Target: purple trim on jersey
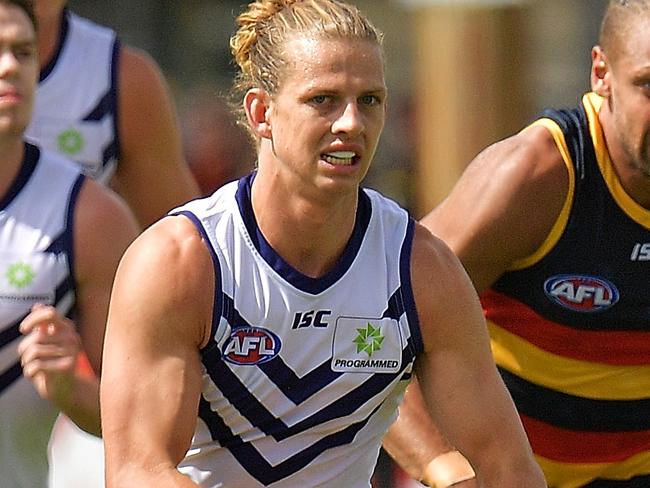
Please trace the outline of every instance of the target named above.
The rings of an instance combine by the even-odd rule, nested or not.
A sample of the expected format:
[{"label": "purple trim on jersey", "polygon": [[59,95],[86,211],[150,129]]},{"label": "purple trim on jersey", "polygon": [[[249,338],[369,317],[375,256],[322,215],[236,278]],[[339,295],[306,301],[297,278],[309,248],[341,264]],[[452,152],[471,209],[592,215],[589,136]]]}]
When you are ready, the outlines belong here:
[{"label": "purple trim on jersey", "polygon": [[0,210],[7,208],[28,182],[35,170],[40,156],[40,149],[32,144],[24,143],[24,154],[20,169],[4,196],[0,200]]},{"label": "purple trim on jersey", "polygon": [[[3,391],[13,384],[16,380],[22,376],[22,368],[20,358],[18,358],[14,363],[6,369],[0,372],[0,395],[2,395]],[[20,323],[31,311],[27,311],[22,316],[18,318],[8,327],[0,331],[0,348],[4,348],[9,344],[22,336],[19,330]]]},{"label": "purple trim on jersey", "polygon": [[[113,120],[114,135],[112,151],[112,156],[119,161],[121,154],[121,140],[119,127],[120,117],[118,106],[118,102],[119,88],[118,83],[119,69],[119,65],[121,57],[121,42],[116,37],[113,48],[111,63],[111,79],[110,94],[111,104],[113,108],[112,112]],[[108,154],[104,153],[104,164],[110,159]]]},{"label": "purple trim on jersey", "polygon": [[[76,289],[76,281],[74,277],[74,242],[73,238],[74,220],[73,221],[74,211],[80,190],[86,177],[80,173],[71,189],[68,199],[64,229],[51,243],[43,252],[56,253],[65,253],[68,257],[68,275],[62,282],[58,284],[55,290],[54,304],[57,305],[68,291]],[[25,160],[18,176],[14,182],[5,200],[10,203],[29,180],[40,160],[41,150],[36,146],[25,143]],[[5,371],[0,372],[0,394],[23,374],[19,360]],[[3,347],[20,337],[19,326],[22,320],[29,314],[28,310],[23,316],[18,318],[8,327],[0,332],[0,347]],[[73,318],[75,311],[76,299],[70,309],[61,311],[68,317]]]},{"label": "purple trim on jersey", "polygon": [[69,194],[63,231],[54,238],[48,247],[43,251],[58,254],[62,253],[67,255],[68,269],[68,275],[62,282],[57,285],[55,292],[55,304],[58,304],[67,293],[72,290],[75,295],[75,299],[70,309],[64,312],[70,318],[74,318],[76,313],[76,295],[77,283],[74,264],[75,260],[74,217],[76,211],[78,198],[83,184],[86,180],[86,176],[80,173],[74,183]]},{"label": "purple trim on jersey", "polygon": [[[253,477],[266,486],[285,478],[301,470],[326,450],[340,446],[352,443],[357,434],[377,412],[380,406],[378,406],[363,420],[349,426],[343,430],[329,435],[274,466],[269,463],[252,444],[243,441],[240,436],[235,436],[226,424],[219,417],[212,423],[208,427],[213,438],[228,438],[233,439],[226,448],[232,453],[242,467]],[[208,402],[201,398],[199,412],[201,418],[214,415]]]},{"label": "purple trim on jersey", "polygon": [[3,347],[20,337],[19,324],[30,312],[28,311],[13,324],[5,329],[0,330],[0,347]]},{"label": "purple trim on jersey", "polygon": [[207,345],[200,351],[202,354],[214,347],[217,347],[217,343],[213,339],[217,331],[223,311],[222,291],[220,278],[221,274],[220,263],[217,254],[211,245],[206,231],[199,218],[193,212],[186,210],[171,213],[168,215],[182,215],[189,219],[197,229],[210,253],[212,259],[214,274],[214,286],[215,284],[210,339]]},{"label": "purple trim on jersey", "polygon": [[59,59],[68,37],[69,25],[69,12],[67,8],[64,8],[61,18],[59,41],[54,54],[48,64],[40,71],[38,83],[45,81],[55,67]]},{"label": "purple trim on jersey", "polygon": [[343,253],[334,267],[322,277],[312,278],[301,273],[284,260],[271,246],[263,235],[258,226],[251,204],[251,186],[257,172],[253,173],[239,180],[236,196],[240,213],[245,224],[250,238],[255,247],[264,260],[284,279],[293,286],[307,293],[318,294],[330,287],[344,275],[355,260],[364,238],[371,217],[372,207],[369,198],[364,191],[360,188],[355,225],[351,237]]},{"label": "purple trim on jersey", "polygon": [[102,169],[106,166],[108,162],[119,159],[120,151],[118,129],[119,131],[118,123],[117,78],[117,60],[119,56],[120,48],[119,41],[116,39],[113,44],[111,61],[110,74],[111,81],[107,91],[99,101],[82,119],[84,121],[99,122],[110,116],[113,126],[113,136],[106,147],[103,148],[102,155]]},{"label": "purple trim on jersey", "polygon": [[402,307],[406,314],[413,344],[415,346],[414,355],[418,355],[424,351],[420,326],[412,285],[411,276],[411,256],[415,227],[415,222],[410,217],[406,234],[402,246],[400,261],[400,265],[401,299],[403,300]]},{"label": "purple trim on jersey", "polygon": [[[248,389],[218,354],[203,355],[202,360],[208,374],[219,390],[232,406],[254,426],[279,441],[307,430],[315,426],[336,418],[344,417],[353,413],[386,388],[396,379],[400,380],[403,373],[413,360],[414,346],[410,338],[402,352],[402,367],[397,373],[373,374],[363,383],[348,392],[343,396],[297,424],[289,426],[272,414]],[[310,398],[345,373],[330,373],[326,376],[329,381],[324,382],[317,388],[310,382],[314,379],[308,376],[299,377],[277,356],[263,366],[274,363],[274,369],[270,371],[265,368],[259,367],[283,394],[297,405]],[[213,412],[211,416],[201,417],[208,425],[219,415]],[[227,447],[231,439],[218,438],[219,443]]]},{"label": "purple trim on jersey", "polygon": [[[326,360],[306,374],[300,377],[282,360],[281,356],[277,356],[267,362],[256,366],[295,404],[301,403],[323,388],[337,379],[343,373],[331,371],[331,357]],[[241,327],[252,327],[236,310],[232,298],[222,293],[223,304],[222,315],[234,330]],[[381,317],[390,318],[398,321],[405,311],[399,288],[389,300],[389,306]],[[402,353],[403,371],[407,364],[413,361],[418,350],[412,339],[408,343],[407,347]],[[401,373],[394,373],[395,377]]]},{"label": "purple trim on jersey", "polygon": [[[22,376],[22,367],[19,360],[11,366],[6,370],[0,373],[0,396],[3,392],[3,391],[11,385]],[[18,328],[16,325],[16,329]]]}]

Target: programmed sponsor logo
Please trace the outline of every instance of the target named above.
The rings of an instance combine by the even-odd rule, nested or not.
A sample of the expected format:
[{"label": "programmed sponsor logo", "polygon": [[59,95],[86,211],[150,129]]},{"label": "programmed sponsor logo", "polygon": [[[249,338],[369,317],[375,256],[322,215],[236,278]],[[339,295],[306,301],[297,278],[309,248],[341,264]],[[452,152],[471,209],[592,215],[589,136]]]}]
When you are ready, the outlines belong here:
[{"label": "programmed sponsor logo", "polygon": [[267,329],[261,327],[247,326],[232,330],[229,341],[226,344],[223,354],[223,358],[230,363],[240,365],[256,365],[269,361],[279,354],[281,347],[281,341],[278,336]]},{"label": "programmed sponsor logo", "polygon": [[351,368],[358,369],[380,369],[395,370],[399,368],[400,362],[396,360],[380,359],[351,359],[337,358],[334,362],[334,370],[337,371],[346,370]]},{"label": "programmed sponsor logo", "polygon": [[334,336],[331,366],[333,372],[352,373],[398,373],[402,365],[402,353],[403,343],[399,323],[396,319],[386,318],[340,317],[336,320]]},{"label": "programmed sponsor logo", "polygon": [[585,275],[570,275],[566,274],[553,276],[547,279],[544,284],[544,290],[547,296],[554,302],[563,307],[574,311],[586,313],[597,312],[605,310],[611,307],[619,301],[619,293],[614,284],[602,278]]}]

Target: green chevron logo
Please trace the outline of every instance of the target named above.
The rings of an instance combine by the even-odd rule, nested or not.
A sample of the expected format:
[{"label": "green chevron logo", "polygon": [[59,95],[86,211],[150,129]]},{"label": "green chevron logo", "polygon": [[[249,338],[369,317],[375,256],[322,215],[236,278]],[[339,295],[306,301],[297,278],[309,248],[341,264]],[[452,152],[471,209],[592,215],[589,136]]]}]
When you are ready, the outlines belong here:
[{"label": "green chevron logo", "polygon": [[57,140],[57,144],[60,151],[66,154],[73,155],[79,153],[82,149],[84,145],[84,141],[83,137],[80,132],[74,129],[67,129],[59,134]]},{"label": "green chevron logo", "polygon": [[356,344],[356,353],[366,352],[370,358],[376,352],[381,349],[384,338],[379,327],[374,327],[369,321],[365,328],[356,329],[358,333],[357,337],[354,339],[353,343]]},{"label": "green chevron logo", "polygon": [[35,278],[35,274],[31,266],[23,262],[18,262],[9,266],[6,273],[6,277],[9,283],[16,288],[21,289],[31,284]]}]

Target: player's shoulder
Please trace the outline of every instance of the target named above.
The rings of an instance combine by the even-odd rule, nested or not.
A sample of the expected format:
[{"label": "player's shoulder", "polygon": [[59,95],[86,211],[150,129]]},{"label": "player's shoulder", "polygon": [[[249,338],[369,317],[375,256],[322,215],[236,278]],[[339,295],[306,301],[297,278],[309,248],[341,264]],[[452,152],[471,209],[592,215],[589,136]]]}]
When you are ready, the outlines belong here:
[{"label": "player's shoulder", "polygon": [[488,177],[493,178],[502,176],[519,182],[534,181],[550,172],[565,171],[561,153],[551,133],[546,127],[539,125],[531,125],[516,134],[512,135],[489,146],[480,153],[469,166],[468,171],[476,173],[481,173]]},{"label": "player's shoulder", "polygon": [[121,235],[128,239],[134,238],[139,231],[139,227],[132,211],[123,199],[118,194],[89,177],[85,177],[79,195],[75,210],[75,227],[81,231],[84,236],[98,235],[107,237]]},{"label": "player's shoulder", "polygon": [[217,272],[207,245],[192,222],[184,216],[165,216],[143,231],[127,249],[120,265],[122,278],[128,282],[139,281],[141,289],[133,292],[138,293],[143,290],[148,290],[164,304],[187,308],[188,304],[198,304],[203,303],[207,308],[213,294],[214,284]]},{"label": "player's shoulder", "polygon": [[429,231],[422,224],[416,224],[411,259],[411,280],[418,313],[425,323],[430,323],[444,316],[451,307],[468,305],[467,300],[474,300],[476,292],[464,268],[459,259],[452,251],[448,245]]},{"label": "player's shoulder", "polygon": [[458,272],[460,264],[458,259],[447,244],[428,230],[425,226],[420,223],[416,222],[414,228],[414,234],[411,255],[411,274],[416,279],[420,274],[423,280],[429,280],[431,276],[441,277],[453,275]]},{"label": "player's shoulder", "polygon": [[200,232],[194,223],[184,215],[170,215],[162,218],[143,231],[134,242],[134,251],[147,257],[161,262],[178,263],[181,268],[186,265],[193,266],[202,266],[208,263],[205,258],[209,258],[208,250]]},{"label": "player's shoulder", "polygon": [[552,133],[546,125],[538,124],[533,124],[528,126],[514,136],[515,145],[524,153],[525,160],[536,167],[550,168],[562,166],[562,155],[555,138]]},{"label": "player's shoulder", "polygon": [[129,208],[124,200],[113,190],[86,176],[80,193],[78,206],[87,211],[87,213],[93,217],[107,216],[116,213],[120,215],[124,213],[130,214]]},{"label": "player's shoulder", "polygon": [[119,72],[119,81],[121,89],[134,89],[140,87],[145,90],[154,88],[161,83],[163,77],[161,68],[154,58],[145,50],[128,45],[123,44],[120,49]]}]

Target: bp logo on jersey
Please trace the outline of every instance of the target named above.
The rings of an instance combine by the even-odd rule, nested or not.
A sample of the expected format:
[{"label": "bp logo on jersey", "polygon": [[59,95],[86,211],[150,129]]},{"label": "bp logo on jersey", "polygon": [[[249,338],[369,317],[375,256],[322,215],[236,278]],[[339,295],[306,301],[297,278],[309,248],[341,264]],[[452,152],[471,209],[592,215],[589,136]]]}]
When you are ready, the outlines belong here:
[{"label": "bp logo on jersey", "polygon": [[12,264],[7,268],[6,277],[9,284],[15,288],[20,289],[30,285],[34,280],[35,276],[35,272],[29,264],[22,262],[17,262]]},{"label": "bp logo on jersey", "polygon": [[66,154],[73,156],[79,153],[84,148],[84,140],[82,135],[77,129],[67,129],[60,133],[57,138],[57,145],[60,151]]},{"label": "bp logo on jersey", "polygon": [[398,322],[393,319],[387,319],[341,317],[336,320],[333,344],[332,365],[332,370],[336,372],[381,373],[395,373],[400,370],[402,353],[402,340]]},{"label": "bp logo on jersey", "polygon": [[27,253],[0,252],[0,310],[28,310],[31,305],[35,303],[53,304],[55,300],[56,280],[69,268],[65,259],[60,258],[58,254],[37,252]]},{"label": "bp logo on jersey", "polygon": [[230,363],[240,365],[257,365],[268,361],[274,358],[280,352],[281,344],[279,337],[269,330],[261,327],[246,326],[233,329],[223,351],[223,358]]}]

